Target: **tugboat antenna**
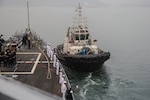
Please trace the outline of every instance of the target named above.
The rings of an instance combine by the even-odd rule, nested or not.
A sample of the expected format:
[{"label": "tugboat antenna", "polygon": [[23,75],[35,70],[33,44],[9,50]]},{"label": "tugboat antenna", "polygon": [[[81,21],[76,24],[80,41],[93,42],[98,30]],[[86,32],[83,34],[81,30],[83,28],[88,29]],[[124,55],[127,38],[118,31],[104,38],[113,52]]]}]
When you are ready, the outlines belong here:
[{"label": "tugboat antenna", "polygon": [[29,14],[29,4],[27,0],[27,11],[28,23],[28,28],[30,31],[30,27]]},{"label": "tugboat antenna", "polygon": [[82,25],[82,13],[81,15],[82,11],[81,12],[82,7],[80,6],[80,2],[76,10],[78,13],[78,19],[77,23],[78,27],[81,27]]}]

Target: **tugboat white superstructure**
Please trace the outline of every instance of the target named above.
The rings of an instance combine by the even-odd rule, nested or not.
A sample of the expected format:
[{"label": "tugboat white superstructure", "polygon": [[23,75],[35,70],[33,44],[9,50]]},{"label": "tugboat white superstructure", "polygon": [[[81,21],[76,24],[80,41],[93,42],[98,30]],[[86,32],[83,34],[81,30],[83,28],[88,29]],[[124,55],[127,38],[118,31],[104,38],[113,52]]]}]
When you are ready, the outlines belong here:
[{"label": "tugboat white superstructure", "polygon": [[110,55],[110,53],[109,52],[105,52],[100,49],[96,44],[97,40],[92,40],[90,33],[87,26],[86,27],[86,23],[83,23],[83,20],[81,10],[82,9],[80,5],[80,3],[76,10],[78,15],[76,19],[75,17],[75,24],[73,27],[69,27],[68,30],[68,31],[63,44],[57,46],[57,57],[61,62],[61,63],[67,67],[69,67],[78,71],[84,71],[88,72],[95,71],[95,70],[99,69],[104,62],[109,59]]}]

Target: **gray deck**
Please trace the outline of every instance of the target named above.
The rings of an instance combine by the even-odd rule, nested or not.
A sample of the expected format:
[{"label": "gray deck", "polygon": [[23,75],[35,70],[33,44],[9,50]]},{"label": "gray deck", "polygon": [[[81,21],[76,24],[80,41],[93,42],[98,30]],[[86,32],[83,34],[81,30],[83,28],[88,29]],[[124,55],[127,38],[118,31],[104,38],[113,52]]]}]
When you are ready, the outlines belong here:
[{"label": "gray deck", "polygon": [[58,92],[59,88],[59,81],[58,83],[59,78],[58,75],[55,74],[55,69],[52,65],[51,63],[49,67],[48,66],[48,62],[43,54],[40,50],[40,49],[34,46],[35,47],[31,47],[31,49],[29,49],[25,47],[21,48],[23,49],[17,52],[17,64],[11,68],[12,67],[5,67],[1,65],[0,70],[0,74],[8,76],[18,75],[17,76],[15,79],[23,83],[36,87],[40,89],[48,92],[55,95],[58,95],[57,92]]}]

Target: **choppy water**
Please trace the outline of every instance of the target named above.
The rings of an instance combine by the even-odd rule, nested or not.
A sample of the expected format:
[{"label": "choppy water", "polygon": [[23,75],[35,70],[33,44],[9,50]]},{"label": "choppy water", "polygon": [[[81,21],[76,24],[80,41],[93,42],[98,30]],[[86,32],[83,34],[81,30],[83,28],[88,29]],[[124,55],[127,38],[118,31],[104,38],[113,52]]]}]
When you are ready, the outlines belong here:
[{"label": "choppy water", "polygon": [[[66,70],[70,80],[73,87],[77,84],[79,85],[79,89],[75,92],[75,96],[77,100],[149,100],[150,96],[149,97],[150,91],[150,57],[150,47],[149,45],[150,41],[149,36],[150,38],[150,8],[146,7],[119,7],[117,8],[103,7],[101,8],[86,8],[82,11],[84,11],[84,15],[88,17],[88,25],[92,35],[94,39],[96,38],[101,49],[105,51],[110,51],[111,55],[110,59],[106,62],[104,64],[103,68],[95,72],[89,73],[82,73]],[[57,45],[62,43],[66,34],[68,28],[72,23],[72,17],[73,19],[75,9],[71,8],[41,7],[30,7],[30,18],[31,28],[41,37],[47,42],[51,43],[54,48]],[[0,33],[4,34],[6,38],[12,35],[16,31],[25,29],[27,25],[26,8],[0,8]]]}]

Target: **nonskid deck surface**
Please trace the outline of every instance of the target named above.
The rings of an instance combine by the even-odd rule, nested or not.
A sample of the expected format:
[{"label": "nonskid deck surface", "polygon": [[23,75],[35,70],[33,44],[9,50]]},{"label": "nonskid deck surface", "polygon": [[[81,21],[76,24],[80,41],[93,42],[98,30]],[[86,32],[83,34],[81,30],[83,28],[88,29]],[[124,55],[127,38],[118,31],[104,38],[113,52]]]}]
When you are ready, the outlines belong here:
[{"label": "nonskid deck surface", "polygon": [[22,82],[23,83],[33,86],[50,93],[56,95],[59,89],[59,78],[57,74],[56,76],[55,69],[52,65],[52,61],[49,68],[48,67],[48,62],[42,53],[37,47],[33,47],[29,49],[25,47],[23,47],[22,50],[21,50],[16,53],[17,63],[16,65],[11,67],[10,66],[4,67],[1,63],[0,68],[0,74],[8,76],[12,76],[12,78],[15,74],[17,77],[15,79]]}]

